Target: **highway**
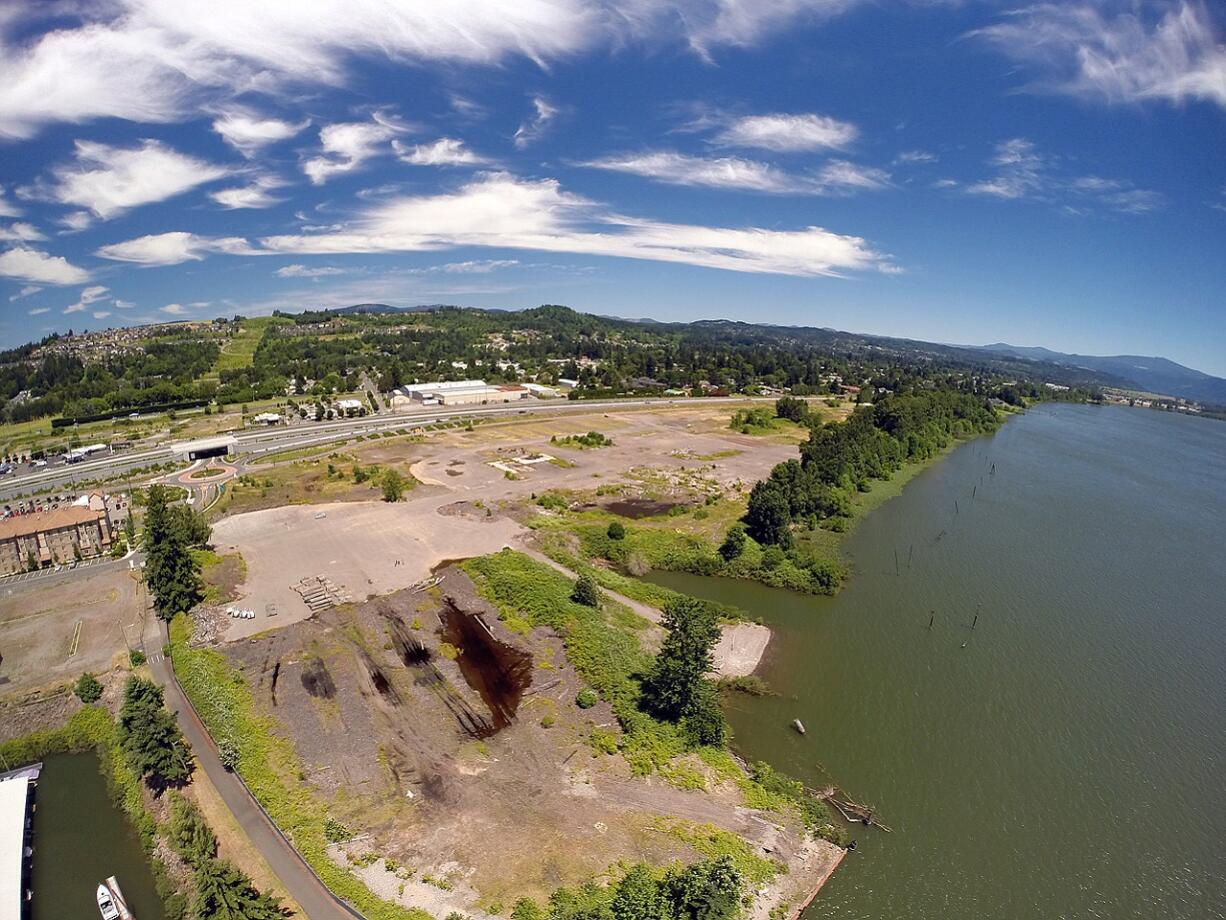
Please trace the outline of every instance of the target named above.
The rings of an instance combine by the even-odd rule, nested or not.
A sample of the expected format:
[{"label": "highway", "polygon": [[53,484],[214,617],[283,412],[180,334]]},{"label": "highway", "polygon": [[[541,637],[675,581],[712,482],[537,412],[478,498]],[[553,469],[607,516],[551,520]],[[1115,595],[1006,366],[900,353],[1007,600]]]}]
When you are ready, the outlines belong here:
[{"label": "highway", "polygon": [[[679,402],[696,405],[751,402],[753,397],[710,397],[701,399],[569,400],[530,401],[492,406],[444,408],[434,407],[396,411],[328,422],[294,422],[289,425],[219,433],[217,437],[232,435],[237,441],[236,456],[243,466],[255,462],[264,454],[326,444],[366,434],[472,418],[492,418],[530,414],[588,414],[613,411],[641,410],[646,406],[664,408]],[[175,455],[169,443],[150,448],[140,448],[112,453],[73,464],[63,464],[10,474],[0,481],[0,503],[37,493],[66,487],[75,492],[75,484],[83,481],[120,479],[132,471],[181,459]]]}]

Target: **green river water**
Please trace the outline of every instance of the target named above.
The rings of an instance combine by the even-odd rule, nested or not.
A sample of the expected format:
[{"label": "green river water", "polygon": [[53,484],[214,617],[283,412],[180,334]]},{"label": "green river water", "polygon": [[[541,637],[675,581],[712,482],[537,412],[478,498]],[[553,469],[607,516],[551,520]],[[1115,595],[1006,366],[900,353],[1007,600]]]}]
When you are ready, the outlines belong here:
[{"label": "green river water", "polygon": [[100,916],[96,900],[96,885],[114,874],[137,920],[163,920],[164,914],[140,840],[122,812],[110,800],[97,757],[92,754],[57,755],[46,759],[37,790],[34,837],[32,920],[96,920]]},{"label": "green river water", "polygon": [[[750,759],[764,759],[818,787],[833,781],[859,802],[871,803],[893,833],[853,826],[859,844],[805,915],[849,920],[1028,920],[1075,918],[1210,920],[1226,913],[1226,424],[1154,411],[1060,405],[1037,406],[993,436],[966,443],[911,481],[900,495],[870,515],[846,544],[854,576],[837,598],[811,598],[743,582],[656,572],[653,582],[738,605],[776,630],[761,672],[778,696],[730,701],[736,748]],[[803,738],[788,726],[798,716],[809,730]]]}]

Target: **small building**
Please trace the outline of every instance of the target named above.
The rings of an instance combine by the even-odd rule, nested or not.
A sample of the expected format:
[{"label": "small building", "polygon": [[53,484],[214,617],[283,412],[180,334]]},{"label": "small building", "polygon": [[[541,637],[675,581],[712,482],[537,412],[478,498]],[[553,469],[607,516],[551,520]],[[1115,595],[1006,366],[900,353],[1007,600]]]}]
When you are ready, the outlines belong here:
[{"label": "small building", "polygon": [[558,390],[552,387],[534,383],[524,383],[523,386],[533,396],[540,399],[551,399],[559,396]]},{"label": "small building", "polygon": [[99,510],[88,504],[75,504],[48,510],[16,515],[0,520],[0,576],[26,571],[32,558],[38,566],[64,563],[100,555],[110,551],[113,536],[104,502]]},{"label": "small building", "polygon": [[565,389],[572,389],[578,387],[578,380],[563,378],[559,378],[558,381],[559,386]]},{"label": "small building", "polygon": [[336,401],[335,406],[336,410],[348,417],[365,414],[365,406],[361,400],[352,398],[345,398]]},{"label": "small building", "polygon": [[279,413],[273,412],[265,412],[255,415],[251,420],[252,424],[269,426],[279,424],[284,420]]}]

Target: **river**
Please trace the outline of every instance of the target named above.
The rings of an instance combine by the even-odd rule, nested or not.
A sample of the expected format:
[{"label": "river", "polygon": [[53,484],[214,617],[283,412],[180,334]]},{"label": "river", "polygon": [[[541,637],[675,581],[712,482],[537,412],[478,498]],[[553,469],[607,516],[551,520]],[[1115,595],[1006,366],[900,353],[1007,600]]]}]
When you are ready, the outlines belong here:
[{"label": "river", "polygon": [[[833,781],[858,801],[872,804],[893,833],[854,826],[858,845],[805,916],[865,920],[1026,920],[1065,918],[1226,918],[1226,424],[1147,410],[1055,404],[1039,406],[1008,422],[997,434],[961,445],[866,519],[846,544],[853,579],[837,598],[811,598],[743,582],[657,572],[652,581],[743,607],[777,630],[761,672],[778,697],[732,699],[729,714],[738,750],[751,759],[764,759],[816,786]],[[803,738],[788,727],[799,716],[809,730]]]},{"label": "river", "polygon": [[97,920],[96,885],[114,874],[137,920],[164,920],[162,905],[156,893],[153,878],[139,838],[121,810],[111,803],[97,757],[93,753],[51,756],[44,763],[37,790],[34,837],[32,920]]}]

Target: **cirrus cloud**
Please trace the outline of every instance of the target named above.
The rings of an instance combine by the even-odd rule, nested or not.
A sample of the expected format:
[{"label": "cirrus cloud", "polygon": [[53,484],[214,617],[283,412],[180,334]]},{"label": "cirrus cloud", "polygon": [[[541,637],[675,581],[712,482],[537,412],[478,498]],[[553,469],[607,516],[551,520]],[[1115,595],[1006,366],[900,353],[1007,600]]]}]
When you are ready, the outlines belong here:
[{"label": "cirrus cloud", "polygon": [[970,33],[990,43],[1012,59],[1034,70],[1038,76],[1031,88],[1120,103],[1162,100],[1178,104],[1197,99],[1226,107],[1226,45],[1218,38],[1206,7],[1198,2],[1116,5],[1083,3],[1043,3],[1020,10],[998,23]]}]

